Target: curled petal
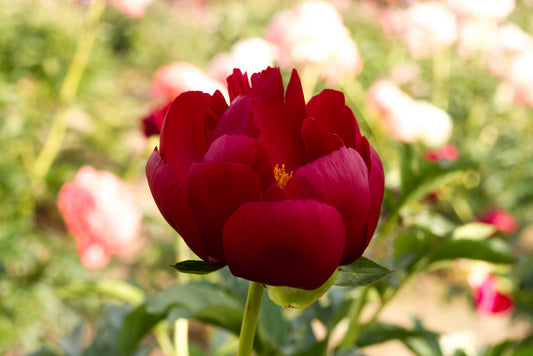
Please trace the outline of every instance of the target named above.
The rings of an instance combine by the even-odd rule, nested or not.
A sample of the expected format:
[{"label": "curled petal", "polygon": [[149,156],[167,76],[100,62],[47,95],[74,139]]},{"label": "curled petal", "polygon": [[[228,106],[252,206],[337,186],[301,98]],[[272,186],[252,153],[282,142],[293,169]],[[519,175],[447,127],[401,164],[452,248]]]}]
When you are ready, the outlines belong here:
[{"label": "curled petal", "polygon": [[355,148],[357,137],[360,136],[359,129],[355,117],[352,112],[345,104],[345,98],[343,93],[339,91],[329,89],[325,89],[319,94],[310,99],[307,105],[307,114],[312,117],[321,122],[330,133],[334,133],[341,137],[346,147],[350,147]]},{"label": "curled petal", "polygon": [[257,173],[261,184],[261,191],[265,190],[271,185],[275,183],[271,162],[265,149],[259,141],[242,135],[223,135],[213,142],[209,149],[204,157],[205,162],[217,161],[218,162],[226,162],[241,163],[247,166]]},{"label": "curled petal", "polygon": [[181,187],[184,187],[188,170],[192,163],[200,161],[208,148],[205,133],[205,119],[208,112],[211,99],[211,95],[200,92],[185,92],[178,96],[171,105],[166,115],[162,129],[160,143],[160,154],[164,161],[172,168]]},{"label": "curled petal", "polygon": [[205,248],[208,256],[217,261],[225,261],[222,249],[222,231],[227,218],[243,203],[260,200],[260,185],[259,178],[253,170],[242,164],[226,162],[193,163],[188,178],[188,199],[191,210],[201,233]]},{"label": "curled petal", "polygon": [[285,98],[282,78],[279,68],[269,68],[260,73],[255,73],[252,77],[252,87],[254,104],[254,117],[259,130],[259,140],[267,150],[273,164],[285,164],[288,171],[296,169],[304,163],[306,154],[304,145],[301,135],[301,125],[306,116],[301,84],[297,74],[294,70],[290,80]]},{"label": "curled petal", "polygon": [[304,289],[316,289],[328,280],[339,264],[344,248],[345,231],[341,216],[336,209],[328,205],[309,200],[305,201],[260,202],[244,204],[230,216],[224,228],[224,254],[231,272],[236,276],[274,286],[286,286]]},{"label": "curled petal", "polygon": [[297,170],[294,175],[288,182],[286,188],[291,199],[312,199],[334,206],[341,214],[346,230],[346,244],[343,259],[349,256],[366,244],[366,232],[365,228],[369,217],[370,201],[370,192],[367,167],[359,153],[353,149],[344,147],[339,150],[310,163]]},{"label": "curled petal", "polygon": [[212,140],[214,140],[225,134],[234,134],[243,135],[251,137],[257,137],[259,133],[257,126],[254,121],[252,114],[250,111],[251,98],[246,96],[240,96],[235,99],[224,113],[220,119],[217,126],[214,131]]},{"label": "curled petal", "polygon": [[183,191],[176,178],[172,169],[164,162],[156,148],[151,155],[146,166],[146,175],[151,192],[157,206],[165,219],[180,235],[191,249],[195,253],[202,259],[207,261],[207,257],[199,229],[193,217]]},{"label": "curled petal", "polygon": [[345,145],[342,140],[338,135],[330,133],[320,122],[312,118],[308,118],[303,121],[301,131],[302,129],[302,136],[305,145],[308,161],[313,161],[321,157],[329,154]]}]

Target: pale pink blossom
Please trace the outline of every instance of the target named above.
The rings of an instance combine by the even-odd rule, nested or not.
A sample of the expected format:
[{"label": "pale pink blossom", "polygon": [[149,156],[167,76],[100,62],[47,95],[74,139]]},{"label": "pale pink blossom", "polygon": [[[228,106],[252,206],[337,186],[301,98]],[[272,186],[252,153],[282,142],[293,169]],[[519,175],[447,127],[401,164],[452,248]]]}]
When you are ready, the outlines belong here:
[{"label": "pale pink blossom", "polygon": [[523,103],[533,108],[533,51],[530,52],[523,53],[516,56],[512,59],[506,81],[513,88],[515,101]]},{"label": "pale pink blossom", "polygon": [[126,185],[115,174],[105,171],[99,171],[89,166],[84,166],[78,172],[74,180],[66,183],[62,187],[58,195],[58,206],[65,220],[67,227],[76,240],[79,257],[84,266],[91,269],[99,269],[105,267],[109,261],[111,255],[119,255],[131,252],[137,242],[141,224],[141,213],[135,204],[133,196]]},{"label": "pale pink blossom", "polygon": [[181,93],[187,91],[203,91],[211,94],[218,90],[226,95],[225,85],[211,78],[198,68],[192,64],[184,62],[175,62],[162,67],[157,70],[154,76],[152,87],[153,94],[166,100],[172,100]]},{"label": "pale pink blossom", "polygon": [[457,22],[454,13],[442,3],[437,1],[430,1],[426,2],[418,2],[404,9],[400,8],[384,12],[381,23],[384,33],[390,37],[399,37],[404,43],[410,54],[415,58],[425,58],[433,54],[441,51],[447,48],[456,42],[458,34]]},{"label": "pale pink blossom", "polygon": [[154,0],[108,0],[111,4],[125,15],[132,18],[138,18],[142,17],[145,13],[147,6]]},{"label": "pale pink blossom", "polygon": [[207,72],[209,76],[221,82],[225,82],[227,77],[232,74],[234,68],[239,68],[242,72],[246,72],[249,74],[259,72],[274,64],[274,48],[270,43],[258,37],[243,40],[238,42],[233,45],[229,52],[216,55],[209,64]]},{"label": "pale pink blossom", "polygon": [[393,83],[387,80],[379,80],[370,87],[368,91],[367,98],[370,106],[376,109],[379,115],[383,120],[385,126],[389,133],[395,138],[403,142],[412,142],[419,141],[430,147],[440,147],[448,142],[452,133],[452,119],[445,111],[429,103],[423,101],[415,100],[401,90]]},{"label": "pale pink blossom", "polygon": [[277,48],[277,62],[281,67],[286,69],[294,67],[315,66],[323,80],[331,84],[338,84],[350,76],[354,76],[361,72],[363,64],[363,60],[348,30],[343,24],[341,16],[332,5],[324,1],[310,1],[301,3],[292,9],[281,12],[274,16],[268,26],[265,38]]},{"label": "pale pink blossom", "polygon": [[467,59],[484,52],[490,47],[498,29],[497,23],[484,19],[472,18],[461,21],[459,27],[458,50],[459,55],[463,58]]},{"label": "pale pink blossom", "polygon": [[461,18],[482,18],[496,21],[500,21],[506,18],[514,9],[516,4],[516,0],[445,0],[445,3]]},{"label": "pale pink blossom", "polygon": [[533,52],[533,37],[524,31],[518,26],[514,24],[507,24],[500,27],[495,33],[490,45],[487,49],[485,56],[487,61],[487,66],[490,72],[499,77],[506,77],[510,71],[514,59],[517,55],[530,52]]}]

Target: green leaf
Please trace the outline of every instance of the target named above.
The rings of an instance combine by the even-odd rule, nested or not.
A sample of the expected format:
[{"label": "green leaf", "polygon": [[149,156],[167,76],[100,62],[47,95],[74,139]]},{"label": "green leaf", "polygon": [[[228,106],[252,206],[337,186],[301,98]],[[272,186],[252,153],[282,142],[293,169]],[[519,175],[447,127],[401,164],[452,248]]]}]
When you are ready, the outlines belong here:
[{"label": "green leaf", "polygon": [[478,222],[473,222],[461,226],[455,229],[452,236],[453,239],[461,239],[480,240],[485,239],[492,235],[496,232],[496,228],[491,224],[484,223]]},{"label": "green leaf", "polygon": [[335,284],[338,286],[364,286],[372,284],[380,280],[389,274],[393,272],[389,269],[365,257],[362,257],[353,263],[342,267],[341,272]]},{"label": "green leaf", "polygon": [[210,265],[204,261],[200,260],[188,260],[180,262],[170,266],[180,272],[184,273],[204,275],[202,274],[208,274],[218,270],[220,268],[215,268]]},{"label": "green leaf", "polygon": [[497,238],[486,240],[479,240],[461,239],[448,241],[439,247],[430,257],[430,262],[462,258],[476,260],[481,260],[494,263],[502,263],[504,264],[513,263],[516,259],[507,243]]}]

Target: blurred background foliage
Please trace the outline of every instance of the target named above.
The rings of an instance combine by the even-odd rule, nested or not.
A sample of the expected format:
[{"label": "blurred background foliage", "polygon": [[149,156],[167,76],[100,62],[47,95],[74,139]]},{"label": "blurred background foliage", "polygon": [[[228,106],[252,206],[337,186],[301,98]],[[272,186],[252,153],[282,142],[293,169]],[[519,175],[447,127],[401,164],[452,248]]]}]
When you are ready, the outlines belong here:
[{"label": "blurred background foliage", "polygon": [[[45,346],[58,351],[57,341],[71,333],[70,341],[104,335],[91,351],[106,350],[104,337],[130,309],[115,304],[128,297],[114,295],[106,289],[111,281],[122,281],[137,289],[125,291],[138,304],[144,296],[166,288],[176,281],[175,272],[165,266],[176,261],[176,235],[163,221],[152,202],[144,179],[144,164],[157,139],[143,137],[140,120],[158,103],[151,94],[152,77],[159,67],[180,60],[204,68],[217,53],[227,52],[236,41],[262,35],[275,12],[293,7],[299,1],[184,1],[154,0],[143,17],[132,20],[108,5],[96,29],[94,46],[74,99],[62,103],[58,95],[82,33],[88,6],[72,1],[2,0],[0,6],[0,159],[0,353],[12,356],[25,354]],[[533,163],[533,110],[529,107],[509,101],[500,79],[487,72],[483,56],[461,59],[452,47],[439,54],[440,58],[413,59],[399,40],[385,37],[376,18],[367,14],[359,3],[347,1],[341,15],[364,60],[364,68],[357,78],[333,87],[347,92],[348,104],[357,112],[363,133],[370,137],[385,165],[387,189],[379,231],[390,229],[388,239],[371,247],[370,255],[397,272],[386,282],[393,286],[430,265],[424,258],[435,245],[435,239],[444,241],[458,227],[474,222],[485,209],[496,206],[507,211],[520,223],[518,231],[505,239],[518,261],[502,269],[514,297],[516,318],[529,320],[533,314]],[[133,256],[116,257],[104,270],[90,271],[80,264],[74,243],[56,206],[58,190],[85,164],[113,172],[130,184],[143,211],[142,245]],[[416,77],[402,88],[414,97],[438,104],[444,96],[444,109],[454,119],[452,141],[460,153],[458,162],[423,163],[424,146],[401,143],[388,136],[378,116],[367,107],[365,92],[379,77],[386,77],[398,66],[416,66]],[[32,176],[32,167],[58,114],[65,118],[67,129],[60,151],[42,180]],[[458,265],[453,262],[431,268],[448,283],[450,292],[469,293],[462,278],[457,278]],[[508,20],[532,35],[532,2],[518,1]],[[232,354],[223,352],[228,336],[214,333],[210,338],[216,355]],[[374,342],[369,331],[360,336],[360,347]],[[440,198],[436,200],[424,199],[425,194],[437,190]],[[306,312],[303,320],[310,321],[313,313],[326,313],[321,309]],[[83,335],[82,319],[90,325],[90,336]],[[200,325],[192,325],[201,337],[207,331]],[[214,284],[226,280],[222,275],[210,278]],[[283,335],[273,335],[276,341],[290,343]],[[407,199],[410,190],[422,187],[421,191]],[[314,92],[331,85],[318,82]],[[375,286],[376,294],[389,287]],[[439,65],[447,66],[444,74],[438,71]],[[336,302],[338,292],[332,292],[333,306]],[[204,322],[213,323],[209,318],[196,317]],[[383,328],[375,334],[387,335]],[[434,336],[423,334],[427,341]],[[485,354],[496,355],[494,349]]]}]

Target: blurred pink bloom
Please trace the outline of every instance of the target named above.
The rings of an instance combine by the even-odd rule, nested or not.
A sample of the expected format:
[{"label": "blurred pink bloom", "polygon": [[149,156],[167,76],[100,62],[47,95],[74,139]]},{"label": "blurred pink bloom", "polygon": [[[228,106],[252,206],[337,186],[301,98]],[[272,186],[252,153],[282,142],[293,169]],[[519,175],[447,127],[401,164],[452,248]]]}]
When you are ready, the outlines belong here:
[{"label": "blurred pink bloom", "polygon": [[514,91],[514,95],[515,101],[523,103],[533,108],[533,51],[517,55],[512,59],[507,77],[505,78],[507,83],[510,84]]},{"label": "blurred pink bloom", "polygon": [[508,24],[499,28],[497,32],[495,33],[490,46],[487,48],[486,57],[488,69],[495,75],[501,77],[506,77],[511,70],[513,60],[517,55],[525,53],[533,52],[533,37],[514,24]]},{"label": "blurred pink bloom", "polygon": [[350,36],[348,29],[344,26],[340,15],[332,5],[324,1],[310,1],[301,3],[292,9],[281,12],[275,15],[268,26],[265,38],[277,48],[277,62],[283,68],[299,67],[311,65],[316,66],[322,79],[332,85],[338,84],[350,76],[354,76],[361,72],[363,65],[363,61],[356,44]]},{"label": "blurred pink bloom", "polygon": [[393,83],[387,80],[379,80],[370,87],[367,93],[367,99],[370,106],[375,108],[384,121],[385,126],[391,135],[398,140],[405,142],[411,142],[420,141],[429,147],[439,147],[448,142],[452,132],[452,121],[450,116],[443,110],[427,102],[419,101],[413,99],[402,91]]},{"label": "blurred pink bloom", "polygon": [[58,195],[58,206],[65,220],[67,227],[76,240],[80,260],[85,267],[92,269],[100,269],[107,265],[111,255],[125,254],[131,251],[135,246],[141,225],[141,215],[134,202],[133,196],[125,184],[113,173],[105,171],[98,171],[89,166],[84,166],[78,172],[74,181],[68,182],[63,185]]},{"label": "blurred pink bloom", "polygon": [[424,156],[426,160],[434,162],[441,161],[441,160],[456,161],[459,156],[459,150],[452,144],[448,144],[439,149],[431,150],[427,150]]},{"label": "blurred pink bloom", "polygon": [[516,4],[516,0],[489,0],[491,1],[483,0],[445,0],[445,3],[461,18],[482,18],[496,21],[500,21],[506,18],[514,9]]},{"label": "blurred pink bloom", "polygon": [[155,74],[153,80],[152,91],[154,95],[161,97],[167,100],[172,100],[181,93],[187,91],[201,91],[213,94],[217,89],[226,95],[227,91],[222,83],[212,79],[198,68],[192,64],[183,62],[175,62],[158,69]]},{"label": "blurred pink bloom", "polygon": [[518,224],[516,220],[510,213],[506,211],[501,209],[496,209],[494,208],[489,210],[484,213],[479,217],[478,221],[490,224],[494,226],[498,230],[507,235],[511,235],[515,233],[518,228]]},{"label": "blurred pink bloom", "polygon": [[223,83],[225,82],[227,77],[232,74],[234,68],[239,68],[242,72],[253,73],[259,72],[272,65],[274,61],[274,49],[270,43],[260,38],[255,37],[237,42],[232,47],[228,53],[222,53],[215,56],[210,63],[207,71],[210,77]]},{"label": "blurred pink bloom", "polygon": [[143,16],[145,12],[146,8],[153,0],[109,0],[110,3],[125,15],[132,18],[139,18]]},{"label": "blurred pink bloom", "polygon": [[158,108],[154,110],[148,115],[142,119],[142,124],[143,130],[145,137],[149,137],[153,135],[158,135],[160,134],[164,119],[169,108],[172,102],[170,101],[162,107]]},{"label": "blurred pink bloom", "polygon": [[485,275],[482,279],[477,276],[474,277],[475,273],[469,276],[469,283],[472,290],[478,312],[481,314],[494,314],[504,312],[510,310],[514,304],[512,299],[507,295],[502,293],[499,288],[497,278],[491,274]]},{"label": "blurred pink bloom", "polygon": [[456,18],[453,12],[441,2],[434,1],[416,3],[404,9],[393,9],[384,12],[381,21],[382,29],[387,36],[392,37],[400,37],[405,44],[409,52],[413,57],[418,59],[427,57],[448,47],[456,42],[458,34]]}]

